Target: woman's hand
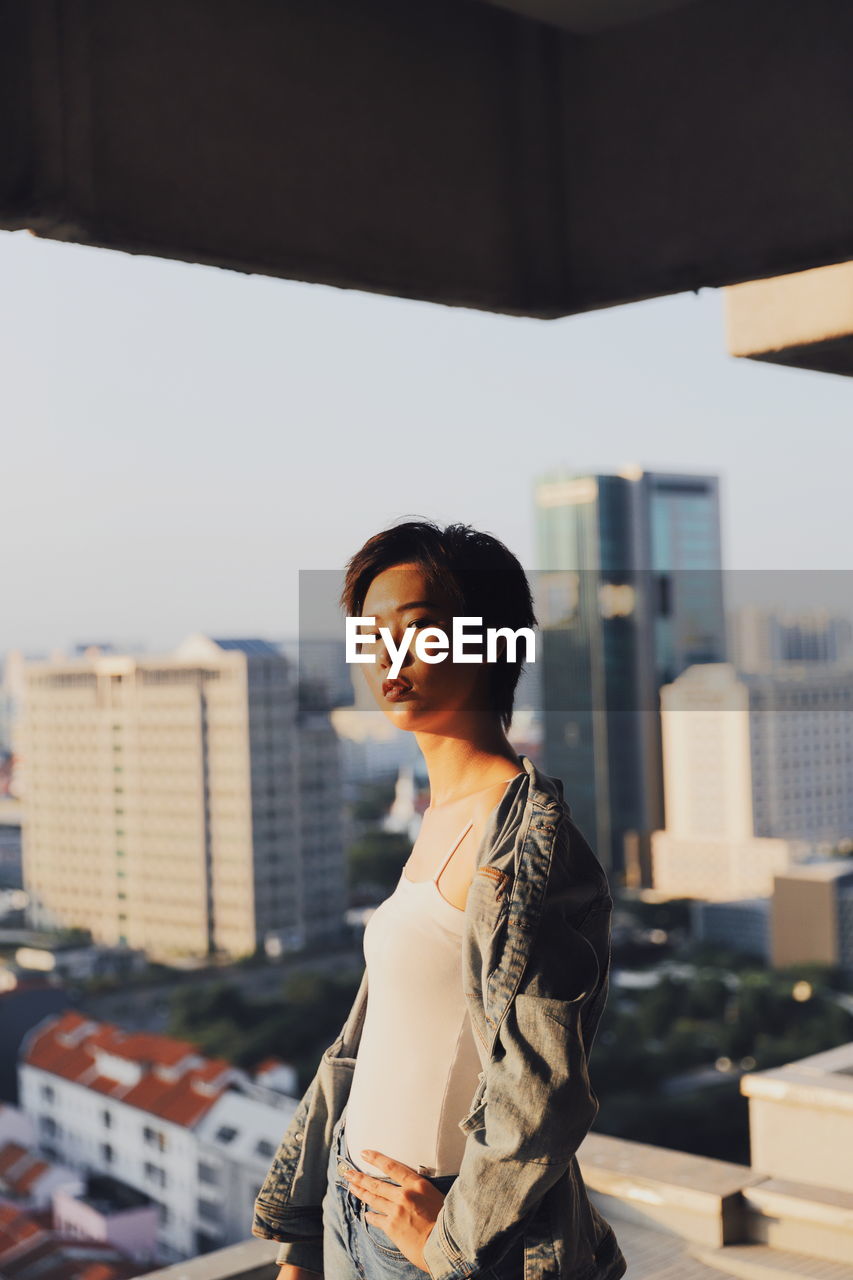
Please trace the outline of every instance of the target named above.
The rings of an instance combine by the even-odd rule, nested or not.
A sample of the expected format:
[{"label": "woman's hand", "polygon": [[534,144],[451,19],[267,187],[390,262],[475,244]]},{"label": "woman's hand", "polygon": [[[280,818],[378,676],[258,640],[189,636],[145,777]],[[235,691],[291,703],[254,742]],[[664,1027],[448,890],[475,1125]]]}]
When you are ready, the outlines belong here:
[{"label": "woman's hand", "polygon": [[362,1155],[397,1181],[389,1183],[359,1170],[348,1170],[346,1175],[351,1191],[378,1212],[365,1212],[364,1217],[383,1231],[410,1262],[431,1276],[423,1255],[423,1246],[434,1225],[445,1198],[442,1192],[408,1165],[381,1153],[365,1150]]},{"label": "woman's hand", "polygon": [[278,1280],[317,1280],[318,1275],[322,1280],[322,1273],[320,1273],[288,1263],[282,1263],[278,1273]]}]

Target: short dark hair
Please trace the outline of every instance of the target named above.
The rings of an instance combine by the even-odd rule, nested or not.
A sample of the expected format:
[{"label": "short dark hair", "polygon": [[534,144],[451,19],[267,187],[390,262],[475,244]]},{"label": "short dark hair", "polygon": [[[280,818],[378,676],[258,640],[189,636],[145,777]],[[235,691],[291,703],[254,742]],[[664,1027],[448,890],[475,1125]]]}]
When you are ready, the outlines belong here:
[{"label": "short dark hair", "polygon": [[[340,604],[348,616],[360,616],[369,585],[378,574],[401,563],[417,563],[424,571],[428,583],[449,593],[456,614],[482,617],[484,627],[534,628],[537,624],[529,581],[519,561],[497,537],[462,523],[453,523],[443,528],[429,519],[405,520],[373,535],[348,561]],[[516,688],[524,663],[519,655],[513,662],[503,660],[489,666],[490,697],[505,729],[510,726]]]}]

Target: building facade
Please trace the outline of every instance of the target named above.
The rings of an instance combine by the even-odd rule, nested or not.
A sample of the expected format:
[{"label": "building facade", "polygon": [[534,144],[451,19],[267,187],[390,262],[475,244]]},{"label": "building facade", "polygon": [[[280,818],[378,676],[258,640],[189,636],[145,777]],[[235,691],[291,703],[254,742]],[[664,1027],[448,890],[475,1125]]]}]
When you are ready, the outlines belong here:
[{"label": "building facade", "polygon": [[[159,1216],[158,1249],[161,1261],[180,1260],[244,1238],[249,1233],[251,1210],[248,1182],[256,1195],[270,1162],[264,1153],[247,1151],[243,1127],[249,1123],[252,1138],[263,1130],[277,1140],[289,1121],[297,1101],[263,1087],[225,1061],[205,1058],[189,1043],[158,1035],[126,1032],[71,1010],[40,1023],[25,1039],[19,1060],[19,1102],[33,1123],[40,1154],[71,1169],[112,1176],[156,1202]],[[207,1169],[213,1152],[222,1190],[244,1188],[232,1205],[225,1196],[213,1197]],[[228,1208],[219,1226],[214,1221],[213,1204],[220,1203]],[[237,1158],[229,1153],[232,1139]]]},{"label": "building facade", "polygon": [[[27,778],[23,848],[25,886],[31,897],[31,923],[42,928],[77,926],[89,929],[96,943],[137,947],[164,960],[184,955],[244,956],[271,944],[279,950],[302,947],[317,929],[323,937],[339,919],[343,858],[335,816],[342,804],[328,798],[330,842],[337,850],[337,864],[323,864],[329,911],[306,910],[306,885],[315,883],[303,849],[300,789],[315,786],[311,768],[299,769],[300,732],[297,684],[288,663],[277,648],[261,640],[215,640],[197,634],[165,658],[91,654],[73,661],[34,664],[27,668],[21,739]],[[334,757],[333,743],[327,737],[325,764]]]},{"label": "building facade", "polygon": [[719,901],[771,895],[775,878],[810,858],[826,853],[853,833],[853,672],[842,667],[792,665],[763,673],[742,673],[729,663],[694,665],[660,692],[665,802],[665,827],[652,835],[653,886],[672,897],[696,897]]},{"label": "building facade", "polygon": [[772,902],[771,933],[771,959],[775,968],[799,964],[817,964],[841,969],[853,976],[853,859],[839,859],[793,868],[787,874],[776,877]]},{"label": "building facade", "polygon": [[542,629],[541,682],[544,769],[563,780],[576,819],[611,870],[624,868],[627,839],[636,861],[634,876],[647,884],[650,833],[662,825],[663,804],[658,689],[692,663],[723,660],[726,641],[722,591],[718,484],[717,477],[646,472],[638,467],[626,467],[616,476],[558,472],[545,476],[536,486],[538,538],[537,610]]}]

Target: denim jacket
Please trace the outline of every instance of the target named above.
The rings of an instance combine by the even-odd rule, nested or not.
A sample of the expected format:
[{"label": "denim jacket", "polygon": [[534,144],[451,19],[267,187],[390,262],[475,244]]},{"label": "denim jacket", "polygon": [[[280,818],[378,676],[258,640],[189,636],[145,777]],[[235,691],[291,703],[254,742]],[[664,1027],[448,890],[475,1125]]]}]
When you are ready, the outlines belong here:
[{"label": "denim jacket", "polygon": [[[461,1164],[422,1250],[433,1280],[473,1280],[496,1265],[522,1232],[525,1280],[619,1280],[627,1267],[611,1227],[589,1201],[575,1153],[597,1115],[598,1103],[588,1075],[588,1058],[607,993],[612,901],[604,871],[572,817],[560,781],[545,776],[524,756],[522,774],[511,780],[482,840],[466,904],[462,940],[463,987],[474,1031],[486,1049],[485,1066],[460,1127],[467,1134]],[[285,1132],[254,1205],[253,1235],[283,1241],[276,1259],[323,1273],[322,1208],[332,1132],[348,1098],[368,997],[366,971],[339,1037],[326,1051]]]}]

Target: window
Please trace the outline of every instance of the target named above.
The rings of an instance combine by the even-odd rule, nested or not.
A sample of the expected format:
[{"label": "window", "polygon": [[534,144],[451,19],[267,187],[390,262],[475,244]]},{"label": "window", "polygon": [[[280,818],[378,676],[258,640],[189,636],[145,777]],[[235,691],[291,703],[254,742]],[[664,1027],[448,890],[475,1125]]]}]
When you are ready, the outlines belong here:
[{"label": "window", "polygon": [[145,1177],[161,1187],[165,1187],[167,1182],[166,1171],[161,1167],[147,1161],[144,1166]]},{"label": "window", "polygon": [[101,1143],[100,1150],[102,1158],[106,1163],[112,1163],[114,1156],[113,1147],[108,1143]]},{"label": "window", "polygon": [[39,1118],[39,1124],[41,1132],[49,1136],[57,1136],[60,1132],[60,1127],[51,1115],[41,1115]]},{"label": "window", "polygon": [[165,1151],[167,1146],[165,1133],[157,1130],[150,1126],[145,1126],[143,1132],[144,1141],[147,1145],[156,1147],[159,1151]]},{"label": "window", "polygon": [[101,1115],[102,1121],[105,1127],[108,1128],[112,1127],[112,1116],[109,1110],[102,1110]]},{"label": "window", "polygon": [[266,1139],[260,1139],[256,1145],[256,1153],[263,1157],[272,1157],[275,1153],[276,1148],[273,1143]]},{"label": "window", "polygon": [[219,1222],[221,1217],[221,1208],[217,1203],[202,1199],[198,1199],[198,1217],[209,1222]]},{"label": "window", "polygon": [[218,1185],[219,1181],[219,1170],[215,1167],[204,1162],[199,1162],[198,1167],[198,1178],[201,1183],[205,1183],[211,1185]]},{"label": "window", "polygon": [[215,1135],[215,1139],[223,1143],[230,1143],[237,1135],[237,1129],[229,1126],[221,1126],[217,1131]]},{"label": "window", "polygon": [[49,1084],[42,1084],[40,1092],[43,1099],[48,1102],[53,1102],[55,1099],[55,1089]]}]

